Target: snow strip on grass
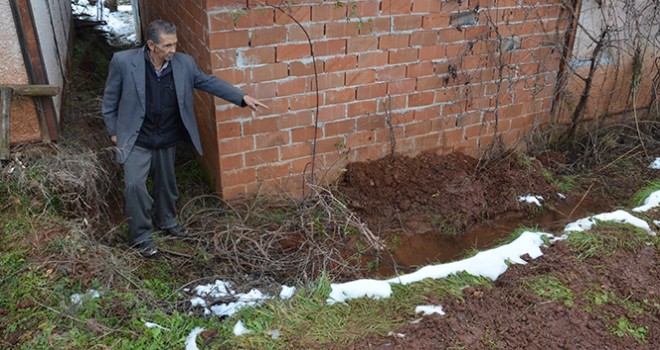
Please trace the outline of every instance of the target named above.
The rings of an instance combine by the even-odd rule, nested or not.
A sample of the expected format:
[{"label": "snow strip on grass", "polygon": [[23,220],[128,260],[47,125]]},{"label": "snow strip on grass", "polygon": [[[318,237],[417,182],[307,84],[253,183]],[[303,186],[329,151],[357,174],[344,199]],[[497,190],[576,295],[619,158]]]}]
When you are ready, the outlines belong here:
[{"label": "snow strip on grass", "polygon": [[363,297],[370,297],[375,299],[386,298],[390,296],[392,292],[392,289],[390,283],[386,281],[375,280],[371,279],[362,279],[339,284],[331,284],[331,292],[326,302],[331,305],[337,302],[344,302],[345,300]]},{"label": "snow strip on grass", "polygon": [[[232,285],[229,281],[218,280],[209,284],[196,286],[193,290],[194,294],[190,301],[192,307],[202,307],[205,315],[214,315],[219,317],[230,316],[245,307],[259,306],[264,302],[273,298],[273,297],[254,288],[247,293],[239,293],[232,289]],[[291,298],[296,293],[296,287],[283,285],[278,297],[283,300]],[[215,303],[219,300],[235,300],[227,303]],[[213,303],[209,308],[209,303]]]},{"label": "snow strip on grass", "polygon": [[542,196],[527,194],[529,195],[523,196],[519,196],[518,199],[519,202],[525,202],[530,204],[534,204],[540,207],[542,206],[541,201],[545,200]]},{"label": "snow strip on grass", "polygon": [[197,335],[204,331],[204,328],[200,327],[198,327],[193,329],[187,337],[185,341],[185,346],[186,346],[185,350],[199,350],[196,343],[196,339]]},{"label": "snow strip on grass", "polygon": [[148,328],[153,328],[155,327],[160,329],[169,331],[169,328],[164,327],[156,323],[150,322],[144,322],[145,326]]},{"label": "snow strip on grass", "polygon": [[597,224],[597,221],[609,221],[629,224],[640,228],[646,231],[651,235],[655,235],[655,232],[651,230],[651,229],[647,222],[634,216],[623,210],[618,210],[613,212],[605,213],[600,214],[581,219],[566,225],[564,231],[567,232],[582,232],[590,229]]},{"label": "snow strip on grass", "polygon": [[251,333],[251,332],[244,324],[241,320],[237,321],[237,322],[233,328],[233,332],[235,336],[240,336],[242,335]]},{"label": "snow strip on grass", "polygon": [[633,212],[645,212],[656,207],[660,204],[660,190],[652,193],[646,198],[642,206],[638,206],[638,207],[632,209]]},{"label": "snow strip on grass", "polygon": [[444,315],[445,313],[442,307],[443,306],[435,305],[420,305],[415,308],[415,314],[419,314],[420,313],[424,315],[430,315],[435,314]]},{"label": "snow strip on grass", "polygon": [[70,300],[72,304],[77,304],[81,303],[84,299],[93,299],[98,298],[100,297],[100,293],[94,289],[89,289],[85,294],[81,294],[77,293],[73,294],[70,296]]},{"label": "snow strip on grass", "polygon": [[[257,289],[253,289],[246,293],[238,293],[232,290],[230,282],[220,280],[216,280],[213,284],[201,285],[193,288],[197,296],[190,300],[192,307],[198,306],[203,307],[205,315],[213,314],[219,317],[232,315],[242,308],[250,306],[256,306],[261,304],[265,301],[271,299],[271,296],[263,293]],[[214,304],[208,308],[207,299],[214,300],[226,299],[231,297],[235,302],[220,304]]]},{"label": "snow strip on grass", "polygon": [[420,281],[427,278],[437,279],[446,277],[450,275],[464,271],[473,275],[485,277],[494,280],[507,270],[509,263],[527,264],[519,257],[528,253],[531,258],[536,258],[542,255],[540,247],[544,236],[555,237],[547,233],[525,231],[514,241],[505,245],[481,252],[472,257],[459,261],[436,265],[427,266],[415,272],[383,281],[366,279],[337,284],[331,284],[331,292],[327,302],[331,304],[361,297],[386,298],[392,294],[391,284],[395,283],[402,284],[407,284]]},{"label": "snow strip on grass", "polygon": [[295,294],[296,288],[297,287],[291,287],[283,285],[279,297],[281,298],[279,299],[285,300],[289,299]]}]

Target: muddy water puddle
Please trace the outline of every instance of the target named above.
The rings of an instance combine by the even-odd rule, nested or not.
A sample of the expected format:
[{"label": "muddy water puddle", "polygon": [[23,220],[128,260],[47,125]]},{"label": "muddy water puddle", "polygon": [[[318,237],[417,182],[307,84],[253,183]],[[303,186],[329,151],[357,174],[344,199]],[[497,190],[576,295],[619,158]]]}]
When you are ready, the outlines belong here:
[{"label": "muddy water puddle", "polygon": [[472,227],[463,233],[456,235],[448,235],[444,233],[432,231],[407,235],[398,237],[392,257],[395,263],[381,261],[376,274],[380,277],[388,277],[397,273],[414,271],[419,267],[435,263],[443,263],[458,260],[465,256],[471,250],[484,250],[495,246],[517,229],[521,227],[528,227],[547,232],[561,232],[566,224],[581,218],[607,211],[610,206],[605,199],[594,198],[571,197],[553,204],[544,204],[543,210],[539,214],[530,217],[528,213],[514,212],[504,213],[494,220]]}]

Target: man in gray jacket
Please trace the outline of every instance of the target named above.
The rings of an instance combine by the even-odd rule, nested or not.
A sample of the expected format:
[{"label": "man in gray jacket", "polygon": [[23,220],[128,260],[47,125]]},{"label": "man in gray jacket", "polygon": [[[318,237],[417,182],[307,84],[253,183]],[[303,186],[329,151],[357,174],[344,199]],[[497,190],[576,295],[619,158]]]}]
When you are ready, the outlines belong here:
[{"label": "man in gray jacket", "polygon": [[[126,213],[133,246],[137,247],[143,256],[150,257],[158,252],[151,238],[153,229],[150,211],[154,206],[156,225],[167,234],[178,237],[184,237],[187,231],[177,222],[175,205],[178,193],[174,170],[175,146],[180,139],[188,136],[197,151],[202,154],[201,142],[193,108],[193,97],[194,87],[240,106],[256,110],[260,107],[267,108],[264,104],[225,81],[200,72],[191,56],[176,52],[177,39],[175,26],[170,22],[158,20],[149,24],[145,35],[146,45],[142,48],[128,50],[116,53],[111,60],[103,98],[102,111],[108,134],[117,147],[117,160],[124,168]],[[153,177],[154,193],[153,199],[147,188],[147,179],[151,173]]]}]

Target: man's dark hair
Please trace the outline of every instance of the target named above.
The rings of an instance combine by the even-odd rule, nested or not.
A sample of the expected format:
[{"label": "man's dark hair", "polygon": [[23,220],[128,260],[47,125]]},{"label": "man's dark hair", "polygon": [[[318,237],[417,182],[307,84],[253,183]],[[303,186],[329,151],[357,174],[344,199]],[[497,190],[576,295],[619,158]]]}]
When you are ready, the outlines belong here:
[{"label": "man's dark hair", "polygon": [[176,27],[171,22],[162,20],[155,20],[150,23],[147,28],[146,33],[146,41],[150,40],[156,44],[160,43],[160,37],[162,33],[167,35],[172,34],[176,34]]}]

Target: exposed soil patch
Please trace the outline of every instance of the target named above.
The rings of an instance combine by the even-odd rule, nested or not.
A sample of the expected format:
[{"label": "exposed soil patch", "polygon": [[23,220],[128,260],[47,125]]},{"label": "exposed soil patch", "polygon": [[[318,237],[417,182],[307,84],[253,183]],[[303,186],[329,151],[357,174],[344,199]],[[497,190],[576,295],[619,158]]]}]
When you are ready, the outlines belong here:
[{"label": "exposed soil patch", "polygon": [[[578,260],[576,253],[570,250],[566,242],[562,241],[543,251],[545,255],[525,265],[514,265],[496,281],[493,289],[468,287],[461,297],[439,301],[447,315],[424,316],[418,323],[410,323],[394,331],[391,337],[372,337],[349,345],[346,349],[635,349],[656,349],[660,338],[660,276],[657,247],[641,244],[633,250],[618,250],[613,255]],[[548,290],[546,296],[532,289],[535,280],[549,277],[556,280],[568,294],[561,297]],[[598,234],[609,234],[605,231]]]},{"label": "exposed soil patch", "polygon": [[380,231],[399,228],[412,233],[435,231],[456,234],[473,224],[511,210],[519,210],[529,207],[518,202],[518,196],[530,194],[539,195],[547,199],[556,198],[557,189],[542,176],[543,165],[534,158],[523,158],[514,152],[486,165],[480,164],[477,159],[458,153],[443,155],[427,152],[413,158],[399,155],[374,161],[349,164],[339,187],[339,191],[346,196],[351,207],[374,229]]}]

